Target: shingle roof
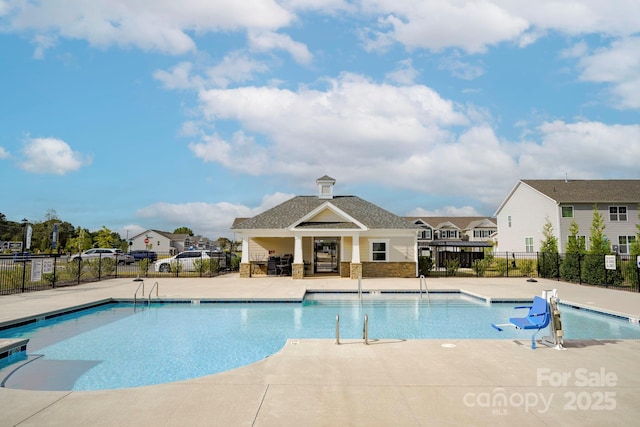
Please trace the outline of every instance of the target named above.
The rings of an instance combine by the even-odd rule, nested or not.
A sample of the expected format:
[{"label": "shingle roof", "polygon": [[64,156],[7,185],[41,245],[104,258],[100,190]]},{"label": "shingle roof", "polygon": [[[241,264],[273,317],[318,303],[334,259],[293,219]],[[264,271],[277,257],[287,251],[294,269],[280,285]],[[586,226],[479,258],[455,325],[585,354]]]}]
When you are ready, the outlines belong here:
[{"label": "shingle roof", "polygon": [[554,200],[563,203],[609,203],[613,202],[640,203],[640,180],[522,180],[522,182]]},{"label": "shingle roof", "polygon": [[[416,226],[404,218],[391,213],[379,207],[356,196],[335,196],[331,199],[321,199],[316,196],[297,196],[253,217],[241,222],[235,221],[231,229],[286,229],[323,204],[329,203],[341,210],[370,229],[416,229]],[[297,228],[354,228],[354,224],[341,222],[325,223],[302,223]]]},{"label": "shingle roof", "polygon": [[435,228],[444,223],[449,222],[453,224],[460,229],[464,230],[476,227],[479,224],[486,220],[490,221],[495,225],[496,222],[494,218],[490,217],[448,217],[432,216],[426,217],[406,217],[413,223],[418,220],[420,220]]}]

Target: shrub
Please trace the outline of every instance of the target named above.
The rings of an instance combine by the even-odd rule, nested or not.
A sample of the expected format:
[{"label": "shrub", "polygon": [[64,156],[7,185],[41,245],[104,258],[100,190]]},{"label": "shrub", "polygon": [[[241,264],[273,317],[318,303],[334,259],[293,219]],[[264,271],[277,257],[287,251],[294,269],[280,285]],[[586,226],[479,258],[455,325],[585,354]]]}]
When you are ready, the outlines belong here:
[{"label": "shrub", "polygon": [[523,276],[525,276],[530,277],[533,273],[535,269],[535,261],[532,259],[522,259],[517,262],[517,268],[519,269]]},{"label": "shrub", "polygon": [[566,253],[564,257],[560,266],[560,275],[562,280],[572,282],[579,282],[581,274],[580,275],[581,265],[581,255],[578,253]]},{"label": "shrub", "polygon": [[459,260],[457,259],[446,259],[444,262],[445,267],[447,276],[454,276],[458,270],[459,268]]},{"label": "shrub", "polygon": [[506,274],[508,270],[508,266],[509,260],[505,258],[495,258],[494,260],[495,268],[499,276],[506,276]]},{"label": "shrub", "polygon": [[431,257],[427,256],[419,256],[419,273],[420,275],[429,276],[434,267],[433,259]]},{"label": "shrub", "polygon": [[488,265],[487,260],[481,259],[477,259],[472,262],[472,267],[477,276],[482,277],[485,275],[487,268]]}]

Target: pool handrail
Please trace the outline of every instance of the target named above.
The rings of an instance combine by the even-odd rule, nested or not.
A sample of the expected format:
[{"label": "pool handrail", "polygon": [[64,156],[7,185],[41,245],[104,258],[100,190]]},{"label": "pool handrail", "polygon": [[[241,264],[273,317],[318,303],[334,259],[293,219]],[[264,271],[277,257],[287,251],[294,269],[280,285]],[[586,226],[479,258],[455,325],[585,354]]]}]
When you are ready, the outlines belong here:
[{"label": "pool handrail", "polygon": [[423,286],[423,282],[424,282],[424,286],[426,293],[428,301],[428,303],[430,303],[430,299],[429,292],[427,285],[426,279],[424,275],[420,275],[419,279],[420,281],[420,299],[422,299],[422,295],[423,291],[422,290]]},{"label": "pool handrail", "polygon": [[158,290],[159,286],[157,280],[152,287],[149,293],[148,298],[148,305],[150,306],[151,302],[151,298],[154,288],[156,291],[156,299],[158,296]]}]

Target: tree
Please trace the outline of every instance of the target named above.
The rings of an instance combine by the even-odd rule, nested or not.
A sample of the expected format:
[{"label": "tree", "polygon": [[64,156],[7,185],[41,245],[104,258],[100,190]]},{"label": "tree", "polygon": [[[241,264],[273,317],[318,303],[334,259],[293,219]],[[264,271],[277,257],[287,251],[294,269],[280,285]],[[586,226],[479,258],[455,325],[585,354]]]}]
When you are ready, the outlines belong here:
[{"label": "tree", "polygon": [[[637,232],[634,240],[631,245],[630,252],[631,255],[636,256],[640,255],[640,222],[636,224]],[[640,221],[640,205],[638,205],[638,212],[639,210],[638,218]]]},{"label": "tree", "polygon": [[579,230],[578,224],[573,220],[569,228],[569,235],[565,250],[565,255],[560,268],[561,278],[566,281],[577,282],[580,280],[580,267],[581,257],[585,252],[585,241],[578,236]]},{"label": "tree", "polygon": [[110,230],[103,225],[101,229],[96,233],[95,240],[98,246],[104,248],[112,248],[115,242],[114,241],[111,230]]},{"label": "tree", "polygon": [[590,247],[588,253],[585,258],[584,267],[582,270],[582,277],[585,282],[592,284],[604,284],[612,282],[614,283],[621,279],[615,276],[621,276],[620,272],[614,271],[609,273],[605,268],[605,255],[611,255],[611,250],[610,245],[604,233],[605,228],[604,219],[597,209],[597,205],[594,205],[594,209],[590,237]]},{"label": "tree", "polygon": [[173,233],[176,234],[186,234],[190,236],[194,236],[194,232],[189,228],[185,226],[181,226],[183,227],[176,228]]},{"label": "tree", "polygon": [[546,278],[553,277],[558,277],[558,241],[553,231],[553,226],[548,217],[547,216],[546,222],[543,228],[543,235],[545,238],[541,243],[541,248],[540,271],[541,276]]},{"label": "tree", "polygon": [[220,237],[217,239],[218,245],[219,243],[220,248],[224,249],[229,248],[229,249],[231,253],[231,240],[225,237]]}]

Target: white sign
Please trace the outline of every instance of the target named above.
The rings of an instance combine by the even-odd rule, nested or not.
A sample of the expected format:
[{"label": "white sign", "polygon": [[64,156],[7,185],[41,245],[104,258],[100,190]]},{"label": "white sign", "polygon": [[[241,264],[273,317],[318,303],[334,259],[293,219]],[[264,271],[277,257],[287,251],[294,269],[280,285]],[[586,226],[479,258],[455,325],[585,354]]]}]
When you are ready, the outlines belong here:
[{"label": "white sign", "polygon": [[605,255],[605,268],[608,270],[616,270],[616,256],[614,255]]},{"label": "white sign", "polygon": [[42,259],[34,259],[33,258],[31,268],[32,266],[31,273],[31,281],[34,282],[40,281],[42,278]]},{"label": "white sign", "polygon": [[640,268],[640,255],[638,255],[637,258],[637,267]]},{"label": "white sign", "polygon": [[43,274],[49,274],[53,273],[53,259],[47,258],[49,259],[45,259],[43,263]]}]

